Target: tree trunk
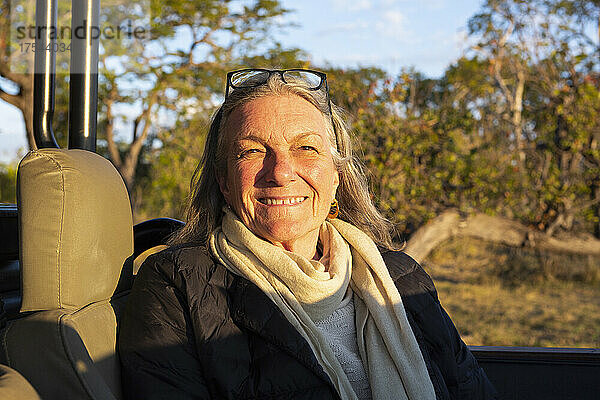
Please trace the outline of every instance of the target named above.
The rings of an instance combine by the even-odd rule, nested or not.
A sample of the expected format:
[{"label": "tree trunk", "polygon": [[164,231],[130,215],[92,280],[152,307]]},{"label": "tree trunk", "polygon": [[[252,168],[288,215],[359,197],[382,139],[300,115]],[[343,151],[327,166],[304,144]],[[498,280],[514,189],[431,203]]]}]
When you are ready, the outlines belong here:
[{"label": "tree trunk", "polygon": [[148,100],[146,108],[136,117],[132,132],[132,139],[127,151],[121,156],[119,152],[117,143],[115,141],[113,129],[114,116],[112,112],[112,108],[116,92],[110,91],[106,106],[106,132],[107,144],[111,160],[122,177],[130,194],[131,194],[134,187],[137,167],[141,151],[150,131],[151,110],[158,100],[158,93],[154,91]]},{"label": "tree trunk", "polygon": [[529,247],[541,250],[579,254],[600,255],[600,239],[584,239],[573,236],[569,236],[558,238],[551,237],[546,234],[530,228],[516,221],[501,217],[495,217],[477,213],[464,218],[455,210],[447,210],[419,229],[412,235],[406,244],[404,251],[418,261],[422,261],[432,250],[451,237],[471,237],[516,247]]},{"label": "tree trunk", "polygon": [[523,125],[522,120],[523,98],[525,79],[525,74],[521,66],[517,73],[517,82],[512,107],[512,119],[518,157],[518,164],[521,172],[525,170],[525,156],[523,138]]},{"label": "tree trunk", "polygon": [[594,206],[594,215],[596,219],[594,226],[594,236],[598,239],[600,239],[600,200],[600,186],[600,181],[596,181],[592,189],[593,200],[598,201]]}]

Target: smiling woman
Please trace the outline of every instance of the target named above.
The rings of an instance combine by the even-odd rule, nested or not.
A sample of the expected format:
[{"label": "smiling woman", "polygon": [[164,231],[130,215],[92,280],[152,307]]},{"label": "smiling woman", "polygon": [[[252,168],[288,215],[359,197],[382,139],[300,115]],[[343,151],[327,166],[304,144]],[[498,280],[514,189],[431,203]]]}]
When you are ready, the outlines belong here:
[{"label": "smiling woman", "polygon": [[433,283],[419,265],[402,252],[392,250],[390,223],[373,207],[359,163],[352,156],[350,138],[336,107],[329,102],[325,73],[306,70],[245,70],[229,73],[225,102],[215,115],[207,139],[206,150],[194,177],[187,224],[171,241],[171,247],[147,259],[140,270],[123,317],[119,339],[124,394],[131,399],[185,398],[356,399],[494,399],[494,391],[439,303]]},{"label": "smiling woman", "polygon": [[242,221],[252,232],[278,246],[311,259],[317,256],[315,252],[320,227],[327,217],[339,183],[339,176],[332,157],[325,118],[314,106],[298,96],[269,96],[255,99],[236,108],[231,114],[225,126],[225,136],[230,139],[227,164],[227,172],[220,180],[220,187],[225,199]]}]

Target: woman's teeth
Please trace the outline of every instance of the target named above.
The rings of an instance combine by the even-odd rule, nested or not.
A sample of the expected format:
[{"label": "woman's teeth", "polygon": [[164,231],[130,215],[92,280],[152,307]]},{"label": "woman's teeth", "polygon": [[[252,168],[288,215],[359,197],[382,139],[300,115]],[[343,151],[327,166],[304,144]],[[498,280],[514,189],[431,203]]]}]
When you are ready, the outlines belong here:
[{"label": "woman's teeth", "polygon": [[267,198],[263,198],[259,199],[260,202],[267,205],[292,205],[297,204],[302,202],[307,198],[305,197],[297,197],[293,198],[279,199]]}]

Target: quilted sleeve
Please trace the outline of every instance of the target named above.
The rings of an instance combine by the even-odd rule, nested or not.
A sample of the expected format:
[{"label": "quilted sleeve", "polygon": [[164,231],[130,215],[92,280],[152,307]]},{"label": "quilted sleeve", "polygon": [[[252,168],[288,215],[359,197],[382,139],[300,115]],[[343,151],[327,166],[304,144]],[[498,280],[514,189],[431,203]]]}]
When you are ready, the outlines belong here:
[{"label": "quilted sleeve", "polygon": [[476,399],[487,400],[498,399],[497,393],[483,370],[478,364],[475,358],[461,338],[449,316],[444,309],[440,306],[441,313],[450,335],[451,348],[452,348],[456,362],[457,370],[457,399],[466,400]]},{"label": "quilted sleeve", "polygon": [[187,300],[181,289],[185,283],[177,272],[170,252],[166,251],[150,257],[143,264],[137,276],[122,319],[118,341],[119,351],[122,368],[122,383],[124,399],[210,399],[197,356]]}]

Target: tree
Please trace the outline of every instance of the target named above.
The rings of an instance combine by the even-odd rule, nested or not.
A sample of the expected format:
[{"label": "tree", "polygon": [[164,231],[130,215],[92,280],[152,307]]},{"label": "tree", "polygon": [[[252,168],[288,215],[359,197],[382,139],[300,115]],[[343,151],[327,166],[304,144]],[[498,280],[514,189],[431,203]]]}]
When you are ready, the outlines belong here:
[{"label": "tree", "polygon": [[577,214],[584,214],[600,201],[595,193],[597,184],[590,176],[597,176],[592,171],[598,168],[593,149],[597,142],[597,107],[594,103],[598,70],[598,43],[587,35],[591,25],[597,25],[600,15],[600,4],[596,1],[581,1],[571,2],[552,0],[523,1],[519,0],[489,0],[483,5],[482,11],[469,20],[470,33],[479,39],[475,49],[487,59],[499,90],[481,101],[498,106],[490,109],[501,120],[510,121],[510,138],[518,155],[517,165],[523,173],[520,178],[525,187],[535,189],[523,202],[526,209],[531,210],[530,221],[551,235],[559,228],[571,231]]},{"label": "tree", "polygon": [[[597,254],[600,241],[576,235],[590,232],[590,222],[599,221],[592,212],[596,202],[591,193],[598,175],[597,160],[599,109],[597,63],[566,40],[563,34],[574,24],[572,20],[565,21],[565,26],[558,26],[551,10],[541,3],[507,2],[490,2],[478,16],[478,25],[486,29],[471,32],[475,36],[483,34],[485,40],[479,40],[476,52],[470,53],[449,67],[441,79],[429,79],[414,71],[407,70],[395,77],[370,69],[329,71],[333,100],[350,110],[352,128],[356,134],[369,171],[375,200],[409,241],[407,249],[420,257],[443,239],[455,235],[467,235],[510,244],[549,250]],[[544,14],[551,23],[532,29],[523,21],[534,22]],[[527,10],[528,15],[512,15],[517,10]],[[558,138],[557,128],[559,121],[562,130]]]},{"label": "tree", "polygon": [[[453,168],[461,176],[462,194],[457,205],[440,213],[427,224],[422,224],[408,242],[407,251],[420,259],[442,240],[453,235],[470,236],[517,246],[530,246],[540,249],[587,254],[599,254],[600,242],[585,235],[592,231],[598,239],[600,216],[597,188],[600,170],[598,160],[600,112],[598,41],[587,35],[591,27],[598,29],[600,5],[597,1],[551,1],[489,0],[469,22],[470,32],[477,40],[474,53],[460,60],[447,70],[440,86],[444,88],[437,127],[449,134],[455,126],[467,141],[470,152],[451,152],[466,166],[473,161],[472,168]],[[477,198],[476,193],[483,195],[484,202]],[[474,206],[468,213],[466,205]]]},{"label": "tree", "polygon": [[[177,218],[183,218],[183,208],[190,189],[190,180],[204,150],[204,143],[209,127],[212,115],[218,104],[212,104],[200,113],[194,110],[179,117],[171,129],[159,131],[155,138],[161,143],[159,147],[148,149],[140,163],[145,173],[141,173],[137,188],[143,192],[142,200],[138,208],[138,217],[142,219],[151,216],[167,216]],[[273,67],[290,68],[308,64],[300,59],[301,53],[295,50],[285,50],[276,45],[271,51],[257,56],[249,56],[244,58],[243,64],[247,66]]]},{"label": "tree", "polygon": [[[234,1],[200,0],[187,2],[150,0],[148,9],[141,8],[140,3],[127,4],[116,0],[103,1],[100,20],[102,36],[99,67],[99,115],[98,134],[100,152],[104,149],[123,177],[130,191],[134,188],[138,162],[145,147],[152,148],[149,138],[155,138],[160,130],[174,127],[178,118],[195,113],[210,112],[214,104],[214,96],[222,91],[224,72],[257,54],[266,54],[278,59],[277,53],[289,58],[301,53],[297,50],[286,50],[270,39],[270,32],[278,27],[278,18],[289,12],[276,0],[246,0]],[[32,81],[30,72],[16,73],[9,69],[9,58],[15,50],[9,39],[15,21],[11,19],[11,6],[17,3],[2,0],[0,21],[0,98],[18,107],[24,114],[30,147],[35,148],[32,132]],[[66,131],[66,108],[57,110],[58,135]],[[62,79],[57,79],[58,109],[66,93]],[[70,20],[69,13],[59,10],[59,20]],[[29,23],[35,19],[30,15]]]},{"label": "tree", "polygon": [[[126,38],[107,43],[100,58],[102,104],[101,109],[101,124],[110,158],[121,173],[130,189],[134,186],[138,161],[149,137],[156,138],[160,130],[169,130],[186,124],[177,124],[178,119],[200,113],[210,113],[215,104],[215,96],[220,96],[223,89],[225,71],[249,58],[256,52],[267,52],[271,49],[284,51],[269,39],[269,32],[277,26],[276,20],[287,12],[277,1],[265,0],[226,2],[211,0],[184,2],[170,0],[151,2],[151,20],[149,32],[141,37]],[[127,6],[107,7],[104,12],[106,22],[118,27],[124,23],[124,16],[135,16],[144,23],[150,16],[139,12],[135,3]],[[129,138],[125,140],[116,138],[115,129],[117,122],[127,116],[121,107],[125,104],[133,104]]]},{"label": "tree", "polygon": [[[25,0],[0,0],[0,99],[14,106],[21,111],[25,124],[25,128],[28,145],[31,150],[36,148],[33,132],[33,100],[34,44],[37,31],[33,30],[35,23],[35,2],[29,2]],[[67,140],[68,114],[68,69],[70,54],[66,49],[71,39],[60,34],[61,30],[65,27],[70,28],[70,3],[58,1],[57,42],[63,49],[55,52],[56,59],[55,94],[55,106],[53,124],[53,130],[60,145],[65,145]]]},{"label": "tree", "polygon": [[[33,139],[33,76],[30,72],[33,68],[33,53],[19,54],[15,43],[12,43],[10,39],[14,26],[16,12],[12,8],[18,4],[10,0],[0,0],[0,99],[18,108],[23,114],[26,130],[27,138],[30,148],[35,148],[35,143]],[[28,8],[29,13],[22,13],[19,22],[21,22],[25,19],[35,19],[31,12],[31,8]]]},{"label": "tree", "polygon": [[472,17],[469,21],[469,33],[480,37],[479,42],[475,45],[474,50],[483,54],[489,63],[491,73],[499,88],[502,96],[496,96],[498,114],[502,125],[506,125],[505,135],[513,141],[517,156],[516,161],[520,169],[524,169],[526,140],[523,136],[524,125],[523,116],[523,99],[526,81],[529,77],[529,65],[536,60],[527,47],[538,45],[530,42],[532,38],[537,41],[537,31],[530,35],[530,31],[536,24],[535,20],[538,16],[535,2],[520,1],[488,0],[483,6],[481,12]]}]

